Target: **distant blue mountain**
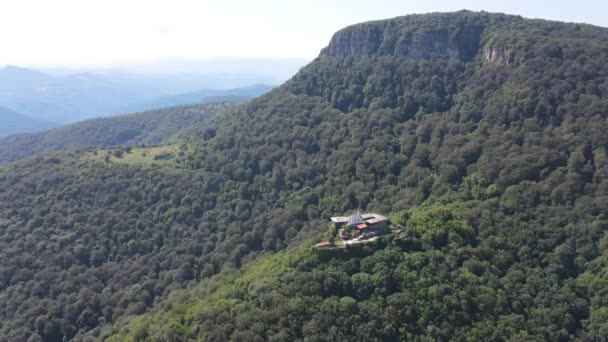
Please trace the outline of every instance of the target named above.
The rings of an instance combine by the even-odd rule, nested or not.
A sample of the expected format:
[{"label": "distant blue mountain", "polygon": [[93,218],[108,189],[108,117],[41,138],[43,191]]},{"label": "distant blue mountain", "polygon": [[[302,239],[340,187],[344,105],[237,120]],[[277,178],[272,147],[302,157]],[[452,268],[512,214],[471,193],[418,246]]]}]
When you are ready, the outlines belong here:
[{"label": "distant blue mountain", "polygon": [[231,102],[242,101],[262,95],[272,90],[274,86],[262,84],[258,84],[245,87],[232,89],[205,89],[159,98],[153,101],[136,105],[134,111],[175,106],[197,104],[201,104],[217,102]]},{"label": "distant blue mountain", "polygon": [[51,76],[37,71],[10,65],[0,70],[0,97],[9,96],[21,91],[29,91],[53,82],[55,79]]},{"label": "distant blue mountain", "polygon": [[39,131],[54,127],[57,125],[50,123],[37,120],[5,108],[0,107],[0,137],[18,133],[27,133]]},{"label": "distant blue mountain", "polygon": [[[22,114],[33,120],[44,122],[53,122],[61,125],[91,118],[172,106],[220,101],[230,101],[243,100],[263,94],[298,70],[298,61],[276,62],[279,66],[274,74],[269,66],[272,61],[245,61],[229,59],[196,63],[189,61],[182,61],[183,65],[176,63],[164,65],[164,69],[171,67],[173,71],[164,70],[161,74],[150,71],[142,71],[136,68],[131,72],[120,69],[77,71],[50,69],[48,73],[15,66],[8,66],[0,70],[0,106]],[[259,68],[260,74],[255,74],[255,68]]]},{"label": "distant blue mountain", "polygon": [[76,74],[65,77],[54,77],[40,72],[18,67],[10,66],[0,70],[0,106],[4,107],[38,120],[61,123],[67,123],[95,116],[110,114],[114,113],[118,107],[129,101],[140,101],[162,95],[139,90],[86,73]]}]

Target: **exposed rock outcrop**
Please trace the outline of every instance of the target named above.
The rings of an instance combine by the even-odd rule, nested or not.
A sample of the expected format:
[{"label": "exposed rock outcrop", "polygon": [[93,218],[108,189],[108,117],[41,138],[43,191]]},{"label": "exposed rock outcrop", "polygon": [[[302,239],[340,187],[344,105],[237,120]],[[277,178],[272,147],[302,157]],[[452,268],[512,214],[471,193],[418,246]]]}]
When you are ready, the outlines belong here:
[{"label": "exposed rock outcrop", "polygon": [[509,65],[512,60],[512,56],[506,49],[502,48],[489,47],[485,47],[483,52],[484,60],[493,63],[503,65]]},{"label": "exposed rock outcrop", "polygon": [[332,56],[342,56],[365,57],[390,55],[414,59],[448,58],[452,59],[469,60],[477,53],[483,31],[481,26],[421,30],[414,32],[401,33],[395,25],[375,25],[371,23],[350,27],[336,33],[327,48],[321,54]]},{"label": "exposed rock outcrop", "polygon": [[348,57],[396,56],[411,59],[433,59],[437,58],[456,59],[466,61],[473,59],[480,51],[480,44],[487,28],[513,18],[500,15],[490,16],[486,13],[477,13],[465,11],[461,11],[458,16],[437,13],[428,15],[413,15],[381,21],[369,22],[351,26],[337,32],[332,38],[329,44],[320,54],[325,56]]}]

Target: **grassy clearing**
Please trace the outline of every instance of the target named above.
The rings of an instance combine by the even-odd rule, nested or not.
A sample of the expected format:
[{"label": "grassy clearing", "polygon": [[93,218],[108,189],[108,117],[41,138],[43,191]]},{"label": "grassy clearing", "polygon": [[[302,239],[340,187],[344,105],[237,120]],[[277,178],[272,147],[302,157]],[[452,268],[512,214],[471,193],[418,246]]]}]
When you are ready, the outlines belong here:
[{"label": "grassy clearing", "polygon": [[148,147],[119,148],[103,149],[93,151],[85,152],[81,155],[81,159],[109,163],[113,163],[118,164],[152,166],[156,165],[163,166],[170,166],[174,165],[176,160],[189,153],[187,149],[183,149],[182,145],[176,144],[169,145]]}]

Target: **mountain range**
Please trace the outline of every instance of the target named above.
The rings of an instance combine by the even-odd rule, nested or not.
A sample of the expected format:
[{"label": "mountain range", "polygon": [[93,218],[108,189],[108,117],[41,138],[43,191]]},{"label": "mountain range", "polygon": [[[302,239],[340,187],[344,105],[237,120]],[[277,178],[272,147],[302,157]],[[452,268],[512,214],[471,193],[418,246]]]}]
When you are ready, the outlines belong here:
[{"label": "mountain range", "polygon": [[133,111],[145,109],[154,109],[177,106],[199,104],[217,102],[238,102],[247,100],[269,92],[274,87],[269,85],[259,84],[233,89],[205,89],[169,96],[159,98],[152,101],[134,105]]},{"label": "mountain range", "polygon": [[[219,110],[155,146],[106,146],[38,154],[0,166],[0,341],[398,341],[402,340],[465,341],[602,341],[608,334],[608,64],[608,29],[589,25],[529,19],[505,14],[461,11],[407,16],[352,25],[336,32],[320,55],[282,85],[251,101]],[[330,218],[359,212],[375,212],[387,217],[394,233],[365,245],[340,247]],[[102,136],[119,132],[121,124]],[[329,249],[314,248],[322,240]]]},{"label": "mountain range", "polygon": [[[188,72],[188,67],[173,71],[163,69],[157,72],[127,72],[120,69],[96,69],[71,71],[67,70],[50,69],[46,72],[14,66],[7,66],[0,70],[0,106],[28,117],[31,122],[40,121],[57,126],[95,117],[147,110],[162,107],[182,105],[229,99],[237,99],[260,95],[296,72],[302,61],[285,61],[282,66],[276,70],[261,69],[258,74],[253,74],[250,69],[233,64],[247,61],[236,60],[207,62],[205,69],[194,62],[189,67],[195,71]],[[5,129],[5,134],[24,133],[32,130],[20,130],[15,126],[12,130]],[[5,127],[9,127],[4,121],[0,121]]]}]

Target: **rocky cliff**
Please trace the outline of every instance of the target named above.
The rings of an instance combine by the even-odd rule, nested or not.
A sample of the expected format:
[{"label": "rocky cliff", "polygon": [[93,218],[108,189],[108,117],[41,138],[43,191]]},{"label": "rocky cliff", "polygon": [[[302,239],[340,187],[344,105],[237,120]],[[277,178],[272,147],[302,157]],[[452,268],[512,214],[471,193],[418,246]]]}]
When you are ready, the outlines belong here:
[{"label": "rocky cliff", "polygon": [[[592,38],[605,42],[606,29],[575,23],[559,23],[542,20],[525,19],[519,16],[479,12],[461,11],[457,13],[436,13],[421,15],[411,15],[380,21],[373,21],[350,26],[335,33],[327,47],[321,51],[321,56],[344,57],[360,57],[393,56],[414,60],[427,59],[453,59],[467,62],[477,58],[481,61],[498,65],[508,66],[517,61],[536,57],[562,59],[566,42],[575,38]],[[522,55],[517,51],[529,45],[532,35],[536,44],[543,44],[543,49],[535,50],[536,55]],[[512,33],[530,29],[529,37],[525,39]]]},{"label": "rocky cliff", "polygon": [[415,35],[408,35],[397,37],[398,33],[393,25],[367,25],[359,27],[351,27],[337,33],[332,39],[328,47],[322,53],[331,56],[345,56],[368,57],[382,55],[390,55],[413,59],[446,58],[469,60],[473,57],[479,48],[483,27],[465,27],[453,29],[433,29],[420,31]]},{"label": "rocky cliff", "polygon": [[412,15],[391,20],[370,22],[351,26],[337,32],[332,38],[328,46],[322,51],[321,55],[341,57],[347,56],[360,57],[385,56],[396,56],[414,59],[429,59],[440,58],[457,59],[465,61],[470,60],[479,52],[484,33],[489,26],[502,22],[508,16],[495,16],[490,19],[486,13],[476,13],[464,11],[458,20],[449,20],[455,17],[447,17],[443,14],[435,14],[423,16]]},{"label": "rocky cliff", "polygon": [[508,66],[510,62],[511,62],[513,58],[511,54],[507,50],[503,48],[498,48],[490,46],[486,46],[483,50],[483,54],[484,60],[493,63]]}]

